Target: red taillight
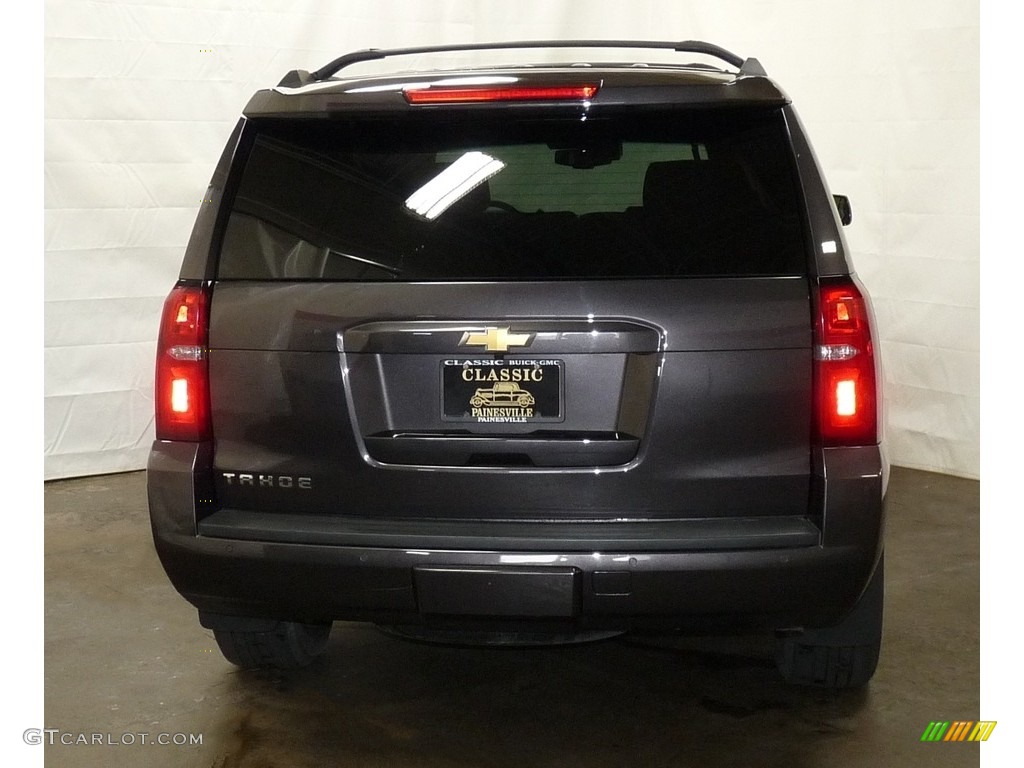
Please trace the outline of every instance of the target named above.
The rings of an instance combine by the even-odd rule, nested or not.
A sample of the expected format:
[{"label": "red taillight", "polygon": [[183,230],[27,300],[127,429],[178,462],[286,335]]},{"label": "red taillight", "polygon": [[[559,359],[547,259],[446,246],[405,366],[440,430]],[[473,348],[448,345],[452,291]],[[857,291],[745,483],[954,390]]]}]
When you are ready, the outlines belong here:
[{"label": "red taillight", "polygon": [[852,278],[822,278],[818,286],[817,302],[818,314],[814,343],[816,416],[819,435],[824,445],[869,445],[878,443],[878,419],[879,401],[877,389],[876,363],[872,336],[870,307],[856,280]]},{"label": "red taillight", "polygon": [[416,88],[408,88],[403,93],[410,104],[450,103],[468,103],[498,101],[586,101],[594,97],[599,89],[597,84],[573,86],[517,87],[451,87],[447,86]]},{"label": "red taillight", "polygon": [[208,439],[211,434],[207,358],[209,293],[199,286],[179,285],[171,291],[164,304],[158,339],[155,394],[156,404],[156,438],[163,440],[198,441]]}]

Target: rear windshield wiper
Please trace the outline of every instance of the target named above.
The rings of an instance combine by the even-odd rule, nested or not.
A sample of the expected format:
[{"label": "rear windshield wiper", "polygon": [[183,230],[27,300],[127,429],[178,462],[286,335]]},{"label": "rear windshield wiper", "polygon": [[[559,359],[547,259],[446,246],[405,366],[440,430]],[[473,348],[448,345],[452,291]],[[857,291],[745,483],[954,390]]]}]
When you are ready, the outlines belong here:
[{"label": "rear windshield wiper", "polygon": [[392,266],[372,260],[368,258],[344,252],[327,246],[326,250],[328,255],[337,256],[384,271],[393,277],[397,277],[401,274],[401,270]]}]

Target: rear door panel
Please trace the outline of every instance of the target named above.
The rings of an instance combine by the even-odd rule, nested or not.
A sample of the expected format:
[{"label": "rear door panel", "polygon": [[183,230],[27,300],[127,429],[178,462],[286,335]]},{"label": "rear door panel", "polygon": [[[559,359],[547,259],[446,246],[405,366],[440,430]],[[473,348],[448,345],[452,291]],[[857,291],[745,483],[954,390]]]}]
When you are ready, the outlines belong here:
[{"label": "rear door panel", "polygon": [[[807,281],[796,277],[677,280],[445,284],[317,283],[273,284],[224,281],[217,285],[212,306],[210,366],[219,497],[222,505],[249,509],[406,518],[552,519],[628,519],[805,514],[808,495],[811,367]],[[442,370],[446,361],[498,361],[499,353],[469,351],[458,343],[467,329],[499,327],[533,337],[529,347],[500,356],[516,365],[558,360],[562,374],[562,418],[557,421],[450,421],[443,417]],[[553,305],[561,308],[559,318],[544,319]]]}]

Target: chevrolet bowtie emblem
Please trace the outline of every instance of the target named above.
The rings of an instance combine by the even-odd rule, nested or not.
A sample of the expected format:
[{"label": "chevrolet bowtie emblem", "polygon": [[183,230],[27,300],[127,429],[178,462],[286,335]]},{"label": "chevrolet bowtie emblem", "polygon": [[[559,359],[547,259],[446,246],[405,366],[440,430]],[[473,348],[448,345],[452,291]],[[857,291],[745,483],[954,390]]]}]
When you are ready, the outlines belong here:
[{"label": "chevrolet bowtie emblem", "polygon": [[526,334],[510,333],[508,328],[487,327],[484,332],[465,332],[459,344],[461,346],[482,346],[486,350],[492,352],[507,352],[511,346],[528,346],[531,342],[534,334]]}]

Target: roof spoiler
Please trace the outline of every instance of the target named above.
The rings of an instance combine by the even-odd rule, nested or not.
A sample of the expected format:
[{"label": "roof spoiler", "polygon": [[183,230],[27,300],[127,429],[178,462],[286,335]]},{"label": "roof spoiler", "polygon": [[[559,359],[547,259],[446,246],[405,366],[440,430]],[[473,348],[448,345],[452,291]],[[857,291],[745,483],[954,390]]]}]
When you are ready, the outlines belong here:
[{"label": "roof spoiler", "polygon": [[355,63],[378,60],[390,57],[419,54],[487,50],[536,49],[543,48],[635,48],[672,50],[678,52],[705,54],[717,58],[738,69],[741,76],[765,76],[766,72],[757,59],[741,57],[719,46],[707,42],[690,40],[678,42],[627,40],[546,40],[491,43],[480,43],[386,49],[365,49],[343,55],[312,73],[302,70],[292,70],[279,82],[279,87],[298,87],[330,78],[342,69]]}]

